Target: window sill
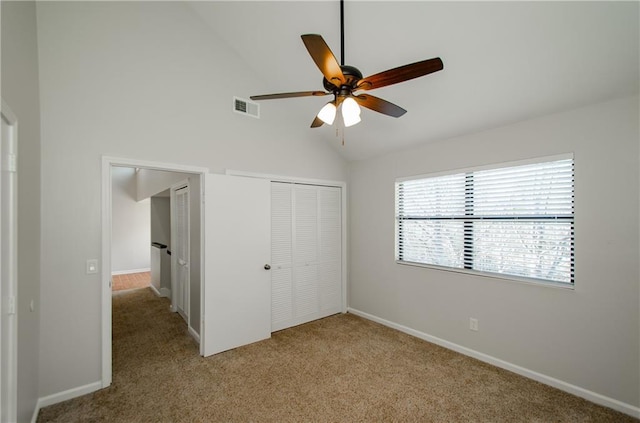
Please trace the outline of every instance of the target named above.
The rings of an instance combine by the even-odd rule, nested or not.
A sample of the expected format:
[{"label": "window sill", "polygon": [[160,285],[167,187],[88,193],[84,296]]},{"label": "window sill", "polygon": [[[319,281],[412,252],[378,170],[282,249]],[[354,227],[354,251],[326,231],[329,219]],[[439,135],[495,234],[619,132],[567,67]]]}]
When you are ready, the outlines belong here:
[{"label": "window sill", "polygon": [[464,274],[508,281],[522,284],[554,288],[572,291],[575,291],[575,285],[566,283],[548,281],[516,276],[485,272],[476,271],[468,269],[461,269],[442,266],[424,264],[420,263],[397,260],[395,260],[396,264],[409,266],[426,268],[436,270]]}]

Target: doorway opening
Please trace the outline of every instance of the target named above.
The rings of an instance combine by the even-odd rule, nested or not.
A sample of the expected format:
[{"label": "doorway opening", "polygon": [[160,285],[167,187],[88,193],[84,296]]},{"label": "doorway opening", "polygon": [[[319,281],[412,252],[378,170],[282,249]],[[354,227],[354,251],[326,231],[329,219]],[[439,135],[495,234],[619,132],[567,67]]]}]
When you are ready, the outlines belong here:
[{"label": "doorway opening", "polygon": [[[183,202],[188,202],[189,240],[183,240],[187,255],[182,257],[188,281],[186,290],[179,292],[188,299],[182,311],[187,316],[189,332],[199,343],[200,355],[207,356],[269,338],[272,331],[272,313],[271,242],[272,182],[285,182],[306,185],[325,185],[339,188],[338,190],[304,189],[292,197],[301,200],[292,211],[298,216],[307,215],[301,212],[306,209],[314,219],[303,219],[317,236],[304,245],[312,245],[314,249],[323,249],[326,244],[318,241],[334,239],[326,260],[303,262],[304,267],[322,267],[327,272],[319,272],[311,285],[318,287],[331,278],[331,290],[321,292],[320,303],[322,313],[346,311],[346,241],[345,184],[341,182],[306,180],[254,174],[209,174],[208,169],[184,166],[105,157],[103,161],[103,227],[102,352],[102,387],[110,386],[112,380],[111,301],[110,271],[111,259],[111,169],[120,165],[156,171],[189,173],[188,196],[178,192],[185,186],[172,186],[173,197],[184,195]],[[175,283],[171,287],[172,309],[178,312],[178,304],[175,300],[178,290]],[[292,274],[304,276],[296,279],[299,285],[308,279],[304,269]],[[310,315],[306,312],[295,316],[293,325]],[[317,201],[306,202],[301,199],[314,197]],[[290,227],[297,232],[298,224]],[[303,195],[308,190],[313,196]],[[295,295],[291,300],[302,299]],[[205,207],[205,197],[210,200]],[[177,238],[172,236],[172,246]]]},{"label": "doorway opening", "polygon": [[148,287],[150,283],[150,244],[152,240],[151,233],[151,197],[141,198],[138,194],[138,171],[132,167],[118,167],[111,168],[112,187],[111,200],[112,221],[111,240],[112,245],[111,260],[112,292],[117,292]]},{"label": "doorway opening", "polygon": [[[188,226],[182,226],[189,231],[187,238],[188,248],[191,253],[190,261],[185,263],[181,276],[188,286],[182,286],[180,290],[176,289],[175,266],[170,266],[169,274],[175,276],[155,279],[151,276],[151,289],[158,295],[168,297],[171,301],[171,311],[179,311],[176,295],[178,291],[182,294],[180,312],[187,323],[189,332],[199,343],[202,317],[201,312],[201,284],[203,272],[202,247],[202,213],[204,178],[208,172],[207,168],[144,161],[124,158],[102,157],[102,232],[103,236],[102,253],[102,388],[109,386],[112,381],[112,274],[114,261],[113,252],[115,238],[114,227],[114,188],[113,173],[123,168],[135,169],[137,180],[135,198],[144,201],[147,197],[152,204],[156,195],[158,207],[171,203],[172,190],[180,186],[188,185],[190,194],[188,206]],[[146,254],[149,261],[147,266],[133,269],[154,271],[151,259],[154,249],[152,242],[165,246],[163,253],[170,252],[178,239],[172,229],[167,228],[166,222],[156,221],[157,227],[151,227],[149,232],[154,232],[156,241],[151,237],[146,239]],[[187,272],[189,278],[183,278]],[[159,211],[166,216],[165,211]]]}]

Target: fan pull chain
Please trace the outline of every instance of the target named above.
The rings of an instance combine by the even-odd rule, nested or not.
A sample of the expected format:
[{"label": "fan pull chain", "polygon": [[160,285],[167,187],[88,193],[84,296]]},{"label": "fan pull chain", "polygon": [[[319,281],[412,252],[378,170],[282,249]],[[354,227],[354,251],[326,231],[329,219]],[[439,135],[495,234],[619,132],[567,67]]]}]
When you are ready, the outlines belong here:
[{"label": "fan pull chain", "polygon": [[345,133],[344,128],[342,125],[336,125],[335,132],[336,130],[336,138],[341,138],[341,143],[344,148],[345,143],[344,134]]}]

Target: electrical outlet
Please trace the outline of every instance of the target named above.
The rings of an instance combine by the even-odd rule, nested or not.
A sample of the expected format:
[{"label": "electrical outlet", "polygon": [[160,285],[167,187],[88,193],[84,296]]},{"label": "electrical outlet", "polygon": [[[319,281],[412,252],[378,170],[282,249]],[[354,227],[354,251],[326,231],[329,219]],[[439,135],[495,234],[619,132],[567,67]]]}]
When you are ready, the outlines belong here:
[{"label": "electrical outlet", "polygon": [[474,318],[470,318],[469,321],[469,329],[473,331],[478,331],[479,329],[478,323],[478,319]]}]

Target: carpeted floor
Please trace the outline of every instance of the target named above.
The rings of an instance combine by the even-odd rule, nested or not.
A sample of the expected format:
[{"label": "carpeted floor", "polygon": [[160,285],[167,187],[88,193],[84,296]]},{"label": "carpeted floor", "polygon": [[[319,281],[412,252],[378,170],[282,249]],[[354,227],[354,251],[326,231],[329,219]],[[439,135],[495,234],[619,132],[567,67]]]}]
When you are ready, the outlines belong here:
[{"label": "carpeted floor", "polygon": [[113,295],[113,385],[104,390],[42,409],[37,422],[409,422],[634,422],[632,418],[514,374],[352,315],[338,315],[275,333],[271,339],[206,358],[199,357],[197,345],[187,333],[185,322],[176,314],[169,313],[167,300],[156,297],[149,288]]}]

